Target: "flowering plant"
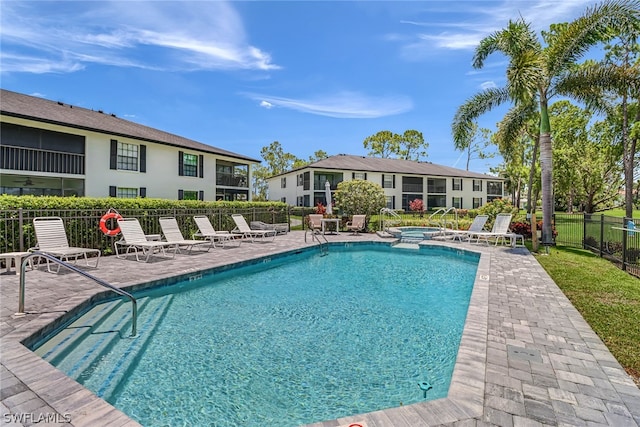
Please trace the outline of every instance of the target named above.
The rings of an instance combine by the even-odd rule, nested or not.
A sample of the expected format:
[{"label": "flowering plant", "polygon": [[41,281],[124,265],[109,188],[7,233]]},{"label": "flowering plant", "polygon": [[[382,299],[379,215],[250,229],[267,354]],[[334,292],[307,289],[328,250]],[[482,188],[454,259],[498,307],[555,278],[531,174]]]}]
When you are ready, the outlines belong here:
[{"label": "flowering plant", "polygon": [[411,201],[410,200],[409,206],[410,210],[416,212],[423,212],[424,210],[424,203],[422,199],[415,199]]}]

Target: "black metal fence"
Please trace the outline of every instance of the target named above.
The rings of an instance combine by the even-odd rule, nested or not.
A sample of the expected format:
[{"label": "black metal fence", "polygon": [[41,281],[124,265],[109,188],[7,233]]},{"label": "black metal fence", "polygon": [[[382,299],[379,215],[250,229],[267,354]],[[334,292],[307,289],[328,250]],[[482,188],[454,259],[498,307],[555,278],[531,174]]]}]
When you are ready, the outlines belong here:
[{"label": "black metal fence", "polygon": [[561,214],[557,213],[554,217],[554,222],[557,232],[556,245],[586,249],[600,256],[609,260],[634,276],[640,277],[640,229],[636,230],[638,223],[632,219],[608,216],[600,214]]},{"label": "black metal fence", "polygon": [[[106,211],[101,210],[80,210],[76,209],[54,210],[32,210],[19,208],[15,210],[0,210],[0,253],[24,251],[37,245],[33,225],[33,218],[38,217],[55,216],[63,218],[70,246],[101,249],[105,254],[113,253],[113,246],[114,240],[120,238],[106,236],[99,229],[100,220]],[[216,230],[231,230],[236,226],[231,217],[234,213],[241,214],[246,218],[247,222],[260,221],[271,224],[280,223],[290,223],[289,213],[286,209],[280,210],[272,210],[268,208],[254,208],[238,209],[221,208],[217,209],[130,209],[118,211],[124,217],[133,217],[137,218],[146,234],[160,234],[159,217],[175,217],[185,238],[191,238],[192,234],[198,231],[197,227],[193,219],[194,215],[207,215]],[[108,228],[114,228],[116,224],[111,224]]]}]

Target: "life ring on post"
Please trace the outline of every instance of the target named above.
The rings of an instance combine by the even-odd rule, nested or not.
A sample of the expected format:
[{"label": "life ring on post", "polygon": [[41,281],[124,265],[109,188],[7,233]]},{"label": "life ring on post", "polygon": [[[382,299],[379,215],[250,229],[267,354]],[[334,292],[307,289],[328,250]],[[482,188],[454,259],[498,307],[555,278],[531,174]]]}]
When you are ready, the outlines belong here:
[{"label": "life ring on post", "polygon": [[107,221],[114,219],[116,220],[124,218],[118,213],[116,212],[108,212],[101,217],[99,225],[100,230],[107,236],[115,236],[119,234],[121,229],[117,226],[111,230],[107,226]]}]

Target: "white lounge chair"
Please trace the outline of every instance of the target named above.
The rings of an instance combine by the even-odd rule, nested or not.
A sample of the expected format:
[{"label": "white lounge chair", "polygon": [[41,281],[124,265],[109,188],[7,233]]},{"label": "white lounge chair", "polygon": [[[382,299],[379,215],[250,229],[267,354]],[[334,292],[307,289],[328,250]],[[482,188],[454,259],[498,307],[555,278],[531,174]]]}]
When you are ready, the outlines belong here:
[{"label": "white lounge chair", "polygon": [[465,230],[456,230],[450,229],[446,230],[446,235],[452,235],[453,240],[457,240],[462,241],[463,239],[467,240],[469,239],[469,235],[478,232],[482,232],[486,223],[488,219],[488,215],[477,215],[473,220],[469,228]]},{"label": "white lounge chair", "polygon": [[206,249],[208,252],[214,242],[210,241],[191,239],[185,239],[180,231],[179,226],[175,217],[161,217],[159,220],[160,226],[166,242],[178,244],[178,252],[181,247],[185,247],[190,254],[195,247]]},{"label": "white lounge chair", "polygon": [[366,220],[366,215],[353,215],[352,220],[346,223],[346,228],[351,231],[352,231],[352,235],[358,235],[361,230],[362,232],[365,228]]},{"label": "white lounge chair", "polygon": [[469,233],[469,241],[470,243],[475,236],[476,244],[482,240],[488,244],[490,239],[494,240],[496,245],[500,242],[504,243],[508,237],[510,240],[511,246],[516,246],[517,240],[521,239],[524,246],[524,236],[509,231],[512,215],[503,213],[497,215],[493,227],[491,231],[482,232],[484,231]]},{"label": "white lounge chair", "polygon": [[[143,261],[148,262],[152,254],[157,252],[162,253],[163,256],[168,257],[166,249],[173,248],[173,253],[171,257],[174,258],[179,246],[175,243],[158,241],[149,241],[141,227],[139,221],[135,218],[122,218],[117,221],[122,235],[122,239],[114,243],[117,258],[126,258],[133,250],[137,261],[141,261],[140,257],[140,253],[145,257]],[[119,247],[125,247],[126,249],[123,255],[119,252]]]},{"label": "white lounge chair", "polygon": [[[41,252],[60,259],[67,262],[71,260],[77,262],[78,258],[84,258],[86,265],[90,266],[88,254],[96,255],[95,264],[93,267],[97,268],[101,253],[99,249],[75,247],[69,246],[67,235],[62,218],[58,217],[35,217],[33,223],[37,242],[36,247],[29,249],[29,252]],[[50,262],[47,258],[47,270],[51,272]],[[59,263],[55,272],[59,271],[61,266]]]},{"label": "white lounge chair", "polygon": [[251,229],[243,215],[239,214],[232,214],[232,218],[236,224],[236,228],[231,232],[240,235],[244,238],[249,238],[253,243],[258,237],[262,241],[266,240],[269,236],[273,241],[277,233],[277,230],[257,230]]},{"label": "white lounge chair", "polygon": [[[227,231],[219,231],[215,230],[208,217],[204,215],[198,215],[193,217],[199,231],[193,234],[193,238],[195,239],[199,238],[209,240],[214,247],[218,241],[223,248],[226,242],[231,242],[235,240],[234,235]],[[237,239],[238,247],[241,243],[241,239]]]}]

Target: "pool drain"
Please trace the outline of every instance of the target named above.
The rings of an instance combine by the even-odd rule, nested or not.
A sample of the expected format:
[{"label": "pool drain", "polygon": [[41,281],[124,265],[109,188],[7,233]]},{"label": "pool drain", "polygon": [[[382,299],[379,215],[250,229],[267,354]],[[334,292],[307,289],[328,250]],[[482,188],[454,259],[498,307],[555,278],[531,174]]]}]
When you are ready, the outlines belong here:
[{"label": "pool drain", "polygon": [[420,382],[419,385],[420,388],[423,392],[423,398],[426,398],[427,396],[427,391],[431,389],[432,387],[430,383],[426,381],[422,381],[424,382]]}]

